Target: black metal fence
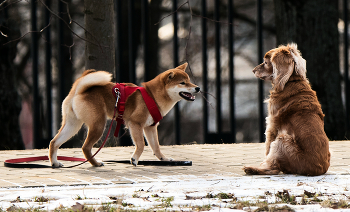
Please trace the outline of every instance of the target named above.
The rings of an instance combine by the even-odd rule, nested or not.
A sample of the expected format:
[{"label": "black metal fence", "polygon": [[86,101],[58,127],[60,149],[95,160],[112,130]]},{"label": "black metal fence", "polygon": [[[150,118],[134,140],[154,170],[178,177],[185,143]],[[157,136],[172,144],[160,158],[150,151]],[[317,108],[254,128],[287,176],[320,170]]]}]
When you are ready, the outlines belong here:
[{"label": "black metal fence", "polygon": [[[208,106],[203,97],[203,132],[204,143],[221,143],[221,139],[227,142],[236,142],[235,93],[234,47],[235,43],[234,36],[234,25],[228,25],[228,52],[229,58],[228,62],[229,72],[229,120],[230,128],[229,132],[222,132],[222,125],[223,121],[222,116],[221,75],[220,35],[222,24],[219,22],[220,18],[220,1],[214,1],[215,40],[216,94],[215,92],[216,102],[215,114],[216,116],[216,133],[209,132],[208,127]],[[33,87],[33,127],[34,125],[33,139],[35,148],[47,148],[50,138],[40,138],[40,112],[38,102],[39,97],[38,82],[38,38],[36,33],[32,33],[32,41],[31,45],[32,51]],[[47,123],[52,124],[51,71],[52,68],[50,63],[51,53],[50,38],[50,26],[46,31],[45,37],[48,41],[45,48],[46,66],[45,64],[47,101],[46,102]],[[149,68],[148,60],[150,47],[147,42],[149,27],[148,19],[149,13],[149,0],[141,0],[142,12],[142,35],[145,42],[143,43],[144,59],[145,79],[150,79],[147,75]],[[202,18],[201,23],[202,45],[202,82],[203,86],[202,90],[208,91],[208,81],[207,28],[208,19]],[[256,29],[257,39],[257,53],[258,63],[262,62],[263,56],[263,26],[262,22],[263,18],[263,0],[257,0],[257,9],[256,13],[257,17]],[[259,96],[258,94],[259,125],[259,141],[264,142],[264,134],[265,118],[263,102],[264,95],[263,90],[263,82],[259,80],[258,84]],[[127,74],[131,82],[136,82],[136,70],[135,65],[136,57],[134,51],[129,51],[129,69],[127,72],[121,67],[117,65],[115,75],[117,80],[120,79],[122,74]],[[173,64],[175,68],[179,64],[179,46],[177,34],[178,24],[178,13],[173,13],[172,20],[174,28],[173,47]],[[344,79],[348,79],[348,19],[344,17],[344,50]],[[128,32],[130,37],[134,36],[133,22],[134,12],[134,0],[128,0]],[[174,128],[176,139],[176,145],[181,143],[180,111],[178,106],[175,107],[175,121]],[[116,27],[117,35],[123,31],[122,26],[123,21],[121,15],[121,0],[115,1],[116,23]],[[37,26],[37,0],[31,0],[31,31],[38,31]],[[117,36],[116,45],[118,46],[116,54],[117,63],[122,60],[121,56],[124,49],[121,48],[124,41],[121,36]],[[60,56],[58,57],[59,78],[59,88],[63,88],[64,71],[63,62]],[[226,22],[233,23],[234,19],[233,0],[228,0],[227,14],[227,18]],[[201,11],[201,16],[207,17],[207,0],[202,0],[200,5]],[[58,24],[58,35],[59,43],[63,43],[63,23]],[[347,0],[343,0],[344,16],[347,17]],[[45,22],[49,24],[50,12],[46,9],[45,18]],[[178,7],[178,0],[173,0],[173,5],[172,10],[175,11]],[[64,4],[58,0],[58,11],[62,12]],[[128,47],[130,50],[134,49],[132,39],[129,39]],[[60,101],[63,101],[65,91],[60,90]],[[349,81],[345,80],[346,91],[349,91]],[[52,135],[52,126],[48,126],[49,131],[48,135]],[[350,104],[348,99],[346,99],[346,108],[350,108]],[[50,6],[50,0],[45,2],[49,8]],[[208,98],[207,94],[203,93],[204,97]],[[350,126],[349,119],[346,126]],[[57,54],[61,55],[59,49]]]}]

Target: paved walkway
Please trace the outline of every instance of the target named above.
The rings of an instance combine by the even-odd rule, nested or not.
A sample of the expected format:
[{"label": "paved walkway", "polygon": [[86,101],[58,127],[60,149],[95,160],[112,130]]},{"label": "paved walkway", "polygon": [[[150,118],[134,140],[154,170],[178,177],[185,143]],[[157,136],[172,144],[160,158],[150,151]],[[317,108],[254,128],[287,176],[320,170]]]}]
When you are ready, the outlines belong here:
[{"label": "paved walkway", "polygon": [[[91,185],[124,184],[151,182],[174,182],[199,177],[208,180],[220,177],[237,177],[245,175],[241,168],[245,165],[250,165],[259,164],[264,157],[265,145],[260,143],[251,143],[249,144],[229,144],[205,145],[162,146],[161,150],[167,157],[171,157],[177,160],[190,160],[194,164],[191,166],[140,166],[134,167],[129,164],[111,163],[107,163],[102,167],[93,167],[89,164],[85,164],[81,166],[69,169],[52,169],[48,168],[34,169],[24,169],[4,167],[3,162],[7,159],[47,155],[47,150],[0,151],[0,188],[19,188],[55,186]],[[336,174],[346,175],[350,174],[350,141],[330,141],[331,159],[331,166],[327,174]],[[99,160],[128,160],[134,149],[133,147],[113,147],[109,148],[103,148],[100,153],[95,157]],[[58,155],[67,156],[83,157],[80,149],[59,149]],[[156,160],[149,147],[146,147],[144,152],[139,160]],[[65,167],[76,163],[63,161]],[[40,163],[49,165],[49,161],[41,161]]]}]

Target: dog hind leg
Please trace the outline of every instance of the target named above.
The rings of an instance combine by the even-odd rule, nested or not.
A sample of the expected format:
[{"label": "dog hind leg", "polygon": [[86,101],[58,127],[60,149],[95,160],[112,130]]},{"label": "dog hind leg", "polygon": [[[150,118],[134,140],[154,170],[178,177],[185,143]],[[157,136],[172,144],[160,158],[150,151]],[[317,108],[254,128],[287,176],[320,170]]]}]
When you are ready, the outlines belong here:
[{"label": "dog hind leg", "polygon": [[66,116],[63,120],[62,125],[59,131],[55,137],[50,141],[49,152],[49,157],[52,167],[62,167],[63,165],[57,161],[57,152],[60,146],[68,140],[78,132],[81,127],[83,123],[79,120],[73,115],[66,115]]},{"label": "dog hind leg", "polygon": [[159,160],[164,161],[171,161],[174,159],[165,157],[165,155],[161,153],[159,144],[158,135],[157,126],[150,126],[144,128],[144,134],[148,143],[151,147],[154,154]]},{"label": "dog hind leg", "polygon": [[284,142],[281,137],[277,137],[276,141],[271,142],[270,149],[270,150],[265,160],[261,163],[259,167],[250,166],[242,168],[246,174],[253,175],[278,175],[281,170],[279,166],[280,166],[278,159],[280,159],[281,151],[282,153],[282,148],[284,148],[283,142]]},{"label": "dog hind leg", "polygon": [[105,124],[106,122],[106,118],[102,118],[102,117],[98,120],[97,118],[93,124],[88,125],[88,129],[87,138],[86,138],[82,147],[82,150],[86,159],[89,160],[89,161],[92,166],[99,167],[105,165],[101,162],[98,162],[95,158],[91,158],[93,154],[92,153],[91,151],[95,143],[99,142],[98,141],[101,137],[104,131]]},{"label": "dog hind leg", "polygon": [[256,167],[250,166],[248,167],[244,167],[243,169],[246,174],[251,175],[276,175],[280,173],[280,170],[278,169],[274,169],[268,166],[262,166]]}]

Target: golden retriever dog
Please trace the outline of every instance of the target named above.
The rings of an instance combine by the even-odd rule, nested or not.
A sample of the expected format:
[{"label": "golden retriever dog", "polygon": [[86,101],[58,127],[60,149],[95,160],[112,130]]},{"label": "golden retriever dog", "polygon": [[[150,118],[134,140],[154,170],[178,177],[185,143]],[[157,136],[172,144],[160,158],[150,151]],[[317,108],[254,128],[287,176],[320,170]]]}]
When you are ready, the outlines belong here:
[{"label": "golden retriever dog", "polygon": [[[75,81],[70,92],[62,104],[62,125],[55,137],[51,140],[49,148],[49,156],[50,162],[53,167],[61,167],[63,165],[57,161],[57,152],[60,146],[77,133],[84,122],[88,128],[88,133],[82,148],[85,158],[94,166],[102,166],[102,163],[91,157],[92,155],[91,150],[95,143],[99,140],[103,133],[107,119],[113,117],[116,101],[112,91],[115,83],[111,82],[112,74],[104,71],[86,70],[81,77]],[[158,124],[153,125],[154,121],[150,113],[140,92],[134,91],[126,100],[123,118],[125,125],[129,130],[133,141],[136,147],[130,161],[135,167],[145,147],[144,135],[155,156],[160,160],[167,161],[172,160],[161,153],[159,145],[157,128]],[[176,103],[182,99],[189,101],[195,101],[194,93],[198,93],[201,89],[196,85],[192,84],[188,75],[185,71],[188,64],[186,63],[176,68],[168,70],[160,74],[152,80],[142,84],[151,98],[153,98],[158,107],[159,111],[163,117],[173,108]],[[126,86],[137,86],[127,82]]]},{"label": "golden retriever dog", "polygon": [[320,175],[326,173],[330,165],[329,141],[324,130],[324,115],[316,95],[315,91],[312,90],[306,75],[306,62],[301,56],[296,44],[293,43],[286,46],[280,46],[267,52],[264,57],[263,63],[254,68],[253,72],[257,78],[271,81],[273,86],[270,92],[270,98],[265,101],[268,103],[268,116],[266,119],[266,159],[257,167],[244,167],[245,174],[255,175],[278,174],[282,172],[286,174],[296,174],[310,176]]}]

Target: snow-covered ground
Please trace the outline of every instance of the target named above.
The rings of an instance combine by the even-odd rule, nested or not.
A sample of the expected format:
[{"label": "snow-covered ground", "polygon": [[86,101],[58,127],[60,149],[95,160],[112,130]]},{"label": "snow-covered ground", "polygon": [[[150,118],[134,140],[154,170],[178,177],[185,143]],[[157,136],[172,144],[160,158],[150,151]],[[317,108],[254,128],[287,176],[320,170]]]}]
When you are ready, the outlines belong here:
[{"label": "snow-covered ground", "polygon": [[350,211],[343,207],[349,207],[350,195],[350,175],[327,174],[315,177],[308,177],[291,175],[261,176],[219,177],[219,175],[203,178],[191,175],[178,177],[186,180],[175,181],[173,176],[167,180],[165,175],[157,181],[129,184],[116,184],[92,186],[75,186],[28,188],[14,188],[0,189],[0,210],[24,208],[34,209],[38,208],[49,211],[59,208],[68,208],[82,211],[84,207],[94,208],[98,211],[107,211],[112,209],[149,210],[158,209],[162,210],[195,211],[207,210],[214,211],[262,211],[263,206],[269,210],[280,208],[285,205],[289,205],[284,211],[336,211]]}]

